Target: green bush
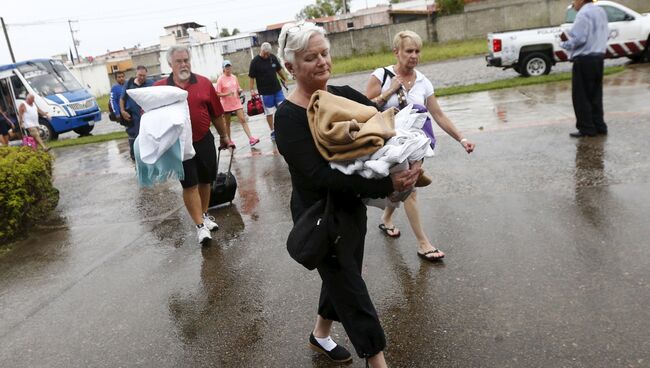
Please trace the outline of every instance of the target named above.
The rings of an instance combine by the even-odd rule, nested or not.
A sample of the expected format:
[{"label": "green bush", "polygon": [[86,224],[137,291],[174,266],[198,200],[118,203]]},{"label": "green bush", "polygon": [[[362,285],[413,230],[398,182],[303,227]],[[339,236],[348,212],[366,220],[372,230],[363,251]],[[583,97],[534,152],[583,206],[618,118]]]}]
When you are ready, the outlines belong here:
[{"label": "green bush", "polygon": [[464,6],[465,0],[438,0],[437,2],[440,15],[448,15],[462,13],[464,10]]},{"label": "green bush", "polygon": [[0,147],[0,245],[14,239],[29,227],[34,221],[46,217],[58,204],[59,192],[52,184],[52,167],[53,157],[42,151],[35,151],[27,147]]}]

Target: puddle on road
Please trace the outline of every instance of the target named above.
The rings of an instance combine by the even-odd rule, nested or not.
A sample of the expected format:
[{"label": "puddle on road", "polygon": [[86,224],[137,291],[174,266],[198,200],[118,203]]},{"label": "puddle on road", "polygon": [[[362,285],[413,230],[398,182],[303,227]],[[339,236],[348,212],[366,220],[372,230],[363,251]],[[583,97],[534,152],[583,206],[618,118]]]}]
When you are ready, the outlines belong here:
[{"label": "puddle on road", "polygon": [[[567,81],[540,85],[490,91],[439,98],[442,109],[461,131],[472,132],[487,130],[496,130],[505,128],[562,123],[571,123],[575,120],[571,96],[571,83]],[[648,95],[642,92],[650,91],[650,68],[645,65],[630,67],[622,73],[605,77],[604,84],[604,101],[606,114],[623,112],[640,114],[649,112],[647,103]],[[615,105],[608,101],[608,96],[616,96]],[[436,126],[437,131],[442,133],[441,129]]]}]

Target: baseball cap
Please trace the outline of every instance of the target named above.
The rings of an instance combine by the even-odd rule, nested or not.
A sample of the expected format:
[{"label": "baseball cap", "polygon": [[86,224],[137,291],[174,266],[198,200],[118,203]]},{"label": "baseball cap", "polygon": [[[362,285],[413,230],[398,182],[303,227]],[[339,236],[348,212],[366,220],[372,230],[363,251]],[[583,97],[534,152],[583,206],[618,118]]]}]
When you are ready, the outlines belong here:
[{"label": "baseball cap", "polygon": [[232,66],[232,63],[228,60],[224,60],[223,65],[224,68],[228,66]]}]

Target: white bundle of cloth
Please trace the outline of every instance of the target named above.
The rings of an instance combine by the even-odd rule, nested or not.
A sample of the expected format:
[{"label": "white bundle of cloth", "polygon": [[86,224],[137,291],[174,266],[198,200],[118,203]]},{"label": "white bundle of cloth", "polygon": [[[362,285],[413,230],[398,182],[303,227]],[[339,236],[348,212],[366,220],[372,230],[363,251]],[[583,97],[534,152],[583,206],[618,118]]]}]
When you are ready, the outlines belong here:
[{"label": "white bundle of cloth", "polygon": [[141,117],[139,134],[134,144],[134,148],[136,159],[136,169],[140,185],[148,187],[173,177],[180,179],[184,178],[182,162],[195,156],[195,152],[192,143],[192,133],[189,109],[187,101],[187,91],[173,86],[157,86],[126,90],[130,97],[143,108],[145,112]]},{"label": "white bundle of cloth", "polygon": [[415,162],[434,155],[433,149],[429,146],[431,142],[421,129],[428,116],[428,113],[419,113],[410,104],[394,116],[396,135],[385,142],[384,146],[371,155],[362,157],[352,161],[344,161],[330,162],[330,167],[349,175],[356,174],[368,178],[380,178],[388,176],[390,173],[407,169],[409,162]]},{"label": "white bundle of cloth", "polygon": [[144,109],[145,113],[141,117],[138,148],[143,162],[147,164],[154,164],[178,139],[183,153],[183,161],[193,158],[195,153],[192,143],[192,134],[189,109],[187,102],[187,91],[173,86],[157,86],[126,90],[130,97]]}]

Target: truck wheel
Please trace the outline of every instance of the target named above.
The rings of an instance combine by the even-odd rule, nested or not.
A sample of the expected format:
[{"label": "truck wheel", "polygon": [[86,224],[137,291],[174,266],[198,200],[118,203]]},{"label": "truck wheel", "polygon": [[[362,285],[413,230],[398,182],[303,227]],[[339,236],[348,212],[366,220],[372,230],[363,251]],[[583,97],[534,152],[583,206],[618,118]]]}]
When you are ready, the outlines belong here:
[{"label": "truck wheel", "polygon": [[89,133],[93,130],[94,126],[87,125],[85,126],[84,126],[73,129],[75,133],[79,134],[81,136],[86,136],[91,134]]},{"label": "truck wheel", "polygon": [[47,119],[40,118],[39,121],[40,125],[39,126],[39,132],[43,141],[48,142],[46,141],[57,140],[58,138],[58,133],[54,131],[53,127],[51,125]]},{"label": "truck wheel", "polygon": [[644,61],[645,57],[645,52],[643,52],[633,55],[627,55],[627,58],[631,60],[634,63],[640,63]]},{"label": "truck wheel", "polygon": [[525,55],[520,65],[521,73],[525,77],[531,76],[535,77],[549,74],[551,70],[551,60],[546,54],[537,52],[533,52]]},{"label": "truck wheel", "polygon": [[646,61],[650,61],[650,36],[649,34],[646,44],[645,48],[640,52],[636,54],[632,55],[627,55],[627,58],[631,60],[634,63],[642,63]]}]

